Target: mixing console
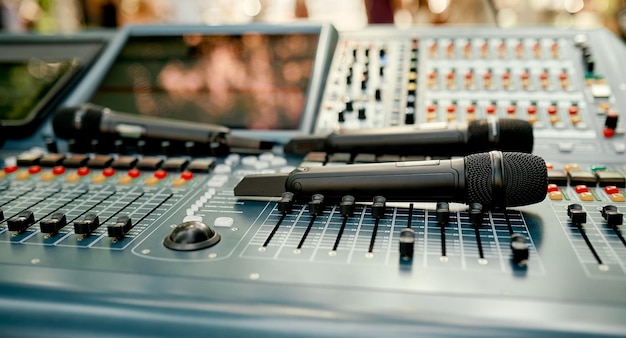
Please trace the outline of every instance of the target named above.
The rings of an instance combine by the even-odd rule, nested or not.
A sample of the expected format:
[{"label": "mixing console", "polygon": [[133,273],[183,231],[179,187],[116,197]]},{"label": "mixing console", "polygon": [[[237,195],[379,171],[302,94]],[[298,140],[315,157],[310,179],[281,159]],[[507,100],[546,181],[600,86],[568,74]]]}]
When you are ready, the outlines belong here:
[{"label": "mixing console", "polygon": [[316,194],[309,201],[293,200],[287,195],[269,200],[242,199],[233,190],[246,175],[261,173],[289,173],[298,166],[335,166],[424,159],[419,157],[376,154],[310,153],[305,156],[285,155],[278,146],[273,151],[224,155],[121,151],[113,152],[77,151],[76,140],[54,139],[49,122],[30,138],[7,141],[1,150],[0,191],[0,332],[4,336],[189,336],[193,335],[266,336],[511,336],[622,336],[626,335],[626,243],[622,224],[626,206],[626,145],[620,112],[625,110],[626,70],[620,60],[626,57],[624,45],[604,30],[577,31],[530,28],[512,30],[436,28],[404,30],[383,27],[339,34],[312,133],[321,135],[341,129],[376,128],[479,119],[488,116],[522,118],[534,124],[535,152],[546,160],[548,168],[546,198],[540,203],[503,210],[483,210],[478,205],[440,202],[393,202],[393,196],[378,196],[368,203],[344,197],[340,203],[326,202]]}]

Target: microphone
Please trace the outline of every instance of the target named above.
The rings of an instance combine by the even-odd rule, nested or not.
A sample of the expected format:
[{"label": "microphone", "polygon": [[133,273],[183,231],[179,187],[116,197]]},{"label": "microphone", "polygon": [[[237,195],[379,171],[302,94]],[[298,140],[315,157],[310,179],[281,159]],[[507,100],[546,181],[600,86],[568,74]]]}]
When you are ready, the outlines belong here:
[{"label": "microphone", "polygon": [[370,129],[350,130],[335,132],[325,136],[301,136],[291,139],[284,147],[285,153],[298,154],[305,154],[313,151],[359,153],[398,155],[451,156],[460,156],[493,150],[531,153],[533,148],[533,128],[529,122],[518,119],[501,119],[493,118],[477,120],[468,123],[462,122],[453,122],[449,123],[441,122],[423,124],[419,126],[406,126]]},{"label": "microphone", "polygon": [[284,192],[292,192],[299,200],[317,194],[323,194],[325,199],[340,200],[343,195],[351,195],[362,201],[371,201],[373,197],[379,195],[387,197],[388,201],[409,202],[441,202],[480,203],[487,209],[521,206],[540,202],[545,198],[548,181],[545,161],[540,157],[529,153],[492,151],[487,153],[472,154],[465,157],[448,160],[417,161],[313,167],[300,167],[287,174],[259,174],[245,176],[234,189],[235,196],[279,197]]},{"label": "microphone", "polygon": [[272,142],[249,139],[231,135],[229,128],[217,125],[143,116],[117,112],[107,108],[91,104],[86,104],[81,106],[62,108],[55,113],[52,122],[53,129],[57,137],[68,139],[75,138],[97,138],[101,136],[112,136],[122,138],[165,141],[194,142],[202,144],[215,143],[231,146],[254,149],[269,149],[273,146]]}]

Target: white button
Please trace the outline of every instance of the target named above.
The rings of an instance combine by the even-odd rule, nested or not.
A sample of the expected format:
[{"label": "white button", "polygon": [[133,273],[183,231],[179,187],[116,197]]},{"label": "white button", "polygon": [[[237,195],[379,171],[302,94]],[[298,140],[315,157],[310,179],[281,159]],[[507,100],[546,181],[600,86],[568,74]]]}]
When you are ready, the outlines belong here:
[{"label": "white button", "polygon": [[574,144],[569,142],[560,142],[558,145],[558,147],[559,151],[564,152],[569,152],[573,151],[574,147]]},{"label": "white button", "polygon": [[226,174],[231,173],[232,169],[230,166],[223,164],[218,164],[214,169],[214,173],[217,174]]},{"label": "white button", "polygon": [[281,157],[274,157],[270,162],[271,165],[274,166],[284,166],[287,164],[287,160],[285,158]]},{"label": "white button", "polygon": [[202,222],[203,220],[201,216],[195,215],[188,215],[183,218],[183,222],[191,222],[193,221],[198,222]]},{"label": "white button", "polygon": [[253,165],[256,170],[260,170],[268,168],[270,166],[269,162],[265,161],[258,161]]},{"label": "white button", "polygon": [[219,227],[230,227],[233,225],[234,221],[232,217],[217,217],[214,222],[214,226]]},{"label": "white button", "polygon": [[233,165],[237,164],[240,160],[241,158],[239,154],[231,154],[227,156],[225,160],[225,163],[232,166]]},{"label": "white button", "polygon": [[615,152],[620,153],[624,153],[626,150],[626,144],[622,143],[614,143],[613,145]]},{"label": "white button", "polygon": [[258,161],[257,157],[253,156],[245,156],[247,157],[243,157],[241,161],[244,165],[252,166]]},{"label": "white button", "polygon": [[270,161],[275,157],[274,154],[267,152],[259,155],[259,160],[264,161]]}]

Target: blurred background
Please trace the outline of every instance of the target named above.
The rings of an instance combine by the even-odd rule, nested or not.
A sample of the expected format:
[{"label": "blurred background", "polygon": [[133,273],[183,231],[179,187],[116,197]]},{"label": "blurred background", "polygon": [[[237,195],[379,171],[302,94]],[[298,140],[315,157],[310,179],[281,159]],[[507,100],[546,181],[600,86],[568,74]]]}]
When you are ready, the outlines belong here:
[{"label": "blurred background", "polygon": [[491,25],[505,27],[536,25],[545,25],[569,28],[586,28],[605,27],[624,38],[624,9],[626,0],[0,0],[0,26],[4,32],[64,33],[104,27],[118,27],[127,24],[170,23],[200,23],[212,25],[257,22],[281,23],[304,19],[314,21],[332,22],[339,30],[357,30],[369,24],[391,23],[400,27],[432,25]]}]

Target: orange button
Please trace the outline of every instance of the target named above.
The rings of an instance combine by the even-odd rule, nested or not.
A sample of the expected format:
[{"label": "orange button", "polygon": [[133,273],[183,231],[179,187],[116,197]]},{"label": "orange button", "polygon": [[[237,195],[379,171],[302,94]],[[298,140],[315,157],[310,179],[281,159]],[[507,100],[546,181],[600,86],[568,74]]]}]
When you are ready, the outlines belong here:
[{"label": "orange button", "polygon": [[548,197],[552,200],[562,200],[563,198],[563,196],[561,192],[560,191],[556,191],[554,192],[550,192],[548,195]]},{"label": "orange button", "polygon": [[593,201],[594,199],[594,195],[589,192],[583,192],[579,194],[579,199],[580,197],[581,201]]}]

